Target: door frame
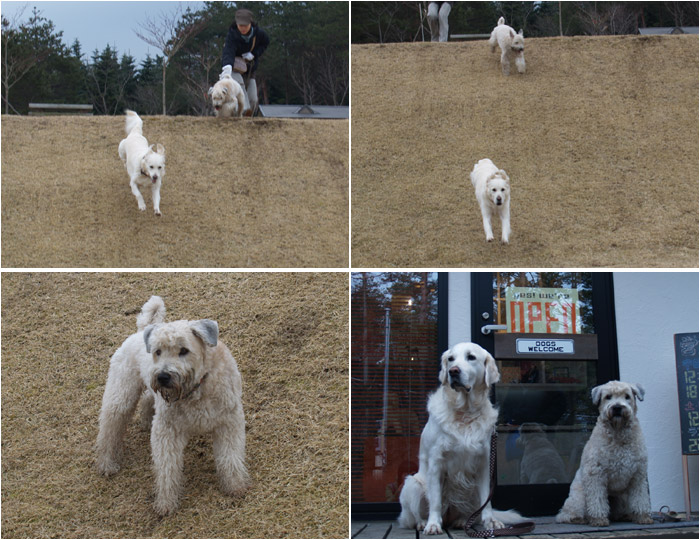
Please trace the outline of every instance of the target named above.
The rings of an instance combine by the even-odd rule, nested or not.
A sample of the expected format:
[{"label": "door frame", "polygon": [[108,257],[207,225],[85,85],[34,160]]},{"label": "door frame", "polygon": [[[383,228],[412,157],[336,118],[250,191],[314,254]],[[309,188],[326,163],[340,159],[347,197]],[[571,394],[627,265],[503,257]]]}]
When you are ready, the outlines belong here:
[{"label": "door frame", "polygon": [[[592,302],[594,326],[598,337],[598,359],[596,363],[597,384],[602,384],[608,381],[619,379],[619,363],[612,273],[604,272],[592,272]],[[549,515],[556,514],[563,504],[569,492],[569,484],[546,484],[544,485],[518,485],[496,486],[493,498],[493,506],[500,509],[513,508],[528,516]],[[494,334],[483,335],[480,328],[485,324],[493,324],[493,272],[471,272],[471,331],[472,341],[483,347],[493,355],[494,349]],[[482,319],[481,314],[485,312],[491,313],[489,320]]]}]

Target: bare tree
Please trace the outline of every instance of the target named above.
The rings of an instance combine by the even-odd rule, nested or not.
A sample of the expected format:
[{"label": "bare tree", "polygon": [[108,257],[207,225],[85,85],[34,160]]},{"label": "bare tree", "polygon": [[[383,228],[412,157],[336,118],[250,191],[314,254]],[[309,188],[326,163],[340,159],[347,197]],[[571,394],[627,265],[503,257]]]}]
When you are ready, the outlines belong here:
[{"label": "bare tree", "polygon": [[207,23],[207,19],[200,19],[186,24],[178,25],[182,18],[182,8],[179,4],[177,8],[173,13],[162,12],[158,20],[149,17],[144,22],[139,24],[140,31],[134,30],[135,34],[143,41],[163,52],[162,75],[162,114],[166,115],[166,72],[169,62],[189,38],[199,33]]},{"label": "bare tree", "polygon": [[313,71],[314,62],[312,58],[309,58],[309,54],[303,54],[299,63],[296,69],[292,69],[291,74],[292,81],[297,88],[302,94],[305,105],[310,105],[314,103],[316,92],[315,84],[316,82],[316,77]]},{"label": "bare tree", "polygon": [[27,31],[33,29],[37,31],[41,13],[35,8],[27,26],[19,23],[27,6],[26,4],[10,19],[2,17],[2,84],[4,91],[3,100],[5,104],[5,114],[9,114],[9,109],[18,114],[20,113],[10,104],[9,97],[10,89],[17,83],[34,67],[51,53],[50,49],[37,41],[33,44],[28,42],[26,38]]},{"label": "bare tree", "polygon": [[318,55],[319,75],[318,83],[326,95],[332,99],[332,105],[338,105],[342,103],[346,96],[349,89],[348,68],[347,63],[338,59],[332,50],[328,46],[320,50]]},{"label": "bare tree", "polygon": [[185,62],[178,62],[177,67],[184,79],[186,90],[191,97],[188,101],[196,114],[202,116],[211,114],[212,110],[207,94],[209,86],[210,74],[213,68],[220,63],[220,52],[222,48],[220,40],[211,40],[206,42],[189,45],[183,48]]},{"label": "bare tree", "polygon": [[636,33],[637,29],[637,22],[639,14],[639,9],[630,3],[608,2],[592,2],[577,2],[576,4],[581,14],[581,21],[586,32],[590,35],[616,35],[632,33]]}]

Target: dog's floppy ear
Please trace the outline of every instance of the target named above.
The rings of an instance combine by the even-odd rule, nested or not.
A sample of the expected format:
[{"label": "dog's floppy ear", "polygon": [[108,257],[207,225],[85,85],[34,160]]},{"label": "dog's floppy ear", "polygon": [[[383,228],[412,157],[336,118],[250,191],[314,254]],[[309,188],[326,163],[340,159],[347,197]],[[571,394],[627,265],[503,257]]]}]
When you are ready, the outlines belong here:
[{"label": "dog's floppy ear", "polygon": [[600,403],[603,385],[600,385],[595,387],[591,390],[591,394],[592,400],[594,405],[599,406]]},{"label": "dog's floppy ear", "polygon": [[447,368],[447,360],[450,355],[451,357],[451,349],[449,349],[443,353],[441,357],[441,368],[439,374],[439,379],[441,384],[446,384],[447,382],[448,369]]},{"label": "dog's floppy ear", "polygon": [[144,333],[143,336],[147,352],[151,354],[150,337],[151,335],[153,330],[159,325],[156,324],[151,324],[144,329]]},{"label": "dog's floppy ear", "polygon": [[155,152],[160,155],[165,156],[165,149],[163,145],[159,143],[156,146],[156,150]]},{"label": "dog's floppy ear", "polygon": [[213,91],[213,87],[210,87],[208,91],[208,95],[212,95]]},{"label": "dog's floppy ear", "polygon": [[633,384],[630,384],[631,389],[634,395],[640,402],[644,400],[645,391],[641,384],[637,383]]},{"label": "dog's floppy ear", "polygon": [[207,346],[213,347],[217,345],[219,331],[217,322],[209,319],[202,319],[192,323],[191,327],[194,334],[201,339]]},{"label": "dog's floppy ear", "polygon": [[506,180],[509,181],[509,178],[505,171],[501,169],[501,170],[498,171],[501,176]]},{"label": "dog's floppy ear", "polygon": [[488,387],[494,384],[500,380],[500,376],[499,372],[497,368],[496,362],[492,355],[487,352],[486,351],[485,369],[485,381]]}]

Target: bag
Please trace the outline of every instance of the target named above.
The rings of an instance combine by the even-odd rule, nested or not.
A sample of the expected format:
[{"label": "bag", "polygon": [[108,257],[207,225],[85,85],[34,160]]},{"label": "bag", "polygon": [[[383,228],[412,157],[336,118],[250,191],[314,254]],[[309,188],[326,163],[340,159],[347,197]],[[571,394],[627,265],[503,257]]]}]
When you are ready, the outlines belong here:
[{"label": "bag", "polygon": [[243,74],[247,72],[247,68],[248,68],[247,64],[243,58],[237,55],[234,59],[233,71]]},{"label": "bag", "polygon": [[[248,65],[246,61],[240,56],[236,56],[234,59],[233,71],[238,73],[245,74],[248,69]],[[253,36],[252,42],[250,48],[250,52],[254,49],[257,36]]]}]

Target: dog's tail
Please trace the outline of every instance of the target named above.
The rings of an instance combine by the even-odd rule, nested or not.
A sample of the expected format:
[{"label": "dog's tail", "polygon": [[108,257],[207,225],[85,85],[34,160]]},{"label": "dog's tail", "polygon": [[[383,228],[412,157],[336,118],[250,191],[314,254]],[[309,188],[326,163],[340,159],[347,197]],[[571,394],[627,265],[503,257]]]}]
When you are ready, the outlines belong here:
[{"label": "dog's tail", "polygon": [[165,320],[166,311],[163,299],[158,296],[151,296],[151,298],[144,304],[140,313],[137,318],[137,327],[138,331],[142,331],[148,326],[152,324],[161,323]]},{"label": "dog's tail", "polygon": [[523,521],[524,517],[517,512],[518,511],[512,510],[502,511],[493,509],[493,516],[498,520],[502,522],[507,525],[512,525]]},{"label": "dog's tail", "polygon": [[504,17],[500,17],[497,22],[497,26],[503,25],[505,24],[505,20]]},{"label": "dog's tail", "polygon": [[142,134],[142,127],[143,123],[141,119],[136,112],[126,109],[126,120],[125,129],[127,136],[133,131],[138,134]]}]

